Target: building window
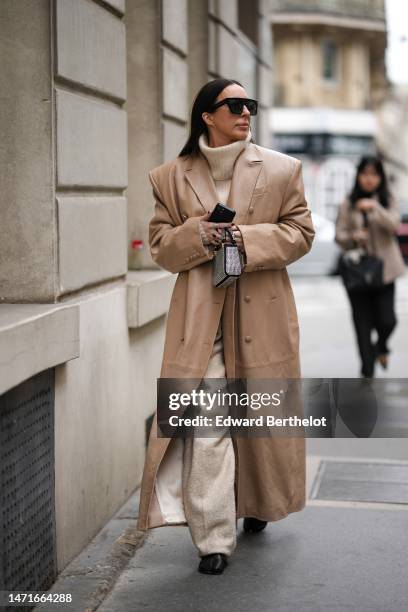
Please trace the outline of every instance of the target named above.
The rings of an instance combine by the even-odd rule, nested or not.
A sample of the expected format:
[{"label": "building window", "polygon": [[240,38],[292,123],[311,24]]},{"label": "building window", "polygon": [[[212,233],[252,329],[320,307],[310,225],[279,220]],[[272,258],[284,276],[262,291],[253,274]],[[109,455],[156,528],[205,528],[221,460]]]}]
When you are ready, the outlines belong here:
[{"label": "building window", "polygon": [[329,39],[324,39],[321,43],[321,52],[322,78],[324,81],[335,82],[338,80],[338,48],[336,44],[333,40]]},{"label": "building window", "polygon": [[256,45],[258,44],[258,1],[254,0],[250,1],[246,0],[238,0],[238,27],[247,37],[250,41]]}]

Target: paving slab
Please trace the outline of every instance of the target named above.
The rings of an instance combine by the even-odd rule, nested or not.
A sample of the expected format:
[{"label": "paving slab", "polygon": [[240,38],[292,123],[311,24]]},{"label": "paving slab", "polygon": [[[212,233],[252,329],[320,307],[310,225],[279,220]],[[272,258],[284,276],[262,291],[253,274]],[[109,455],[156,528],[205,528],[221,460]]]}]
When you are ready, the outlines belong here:
[{"label": "paving slab", "polygon": [[329,461],[322,460],[311,497],[315,499],[366,502],[379,502],[408,505],[408,463],[355,462]]}]

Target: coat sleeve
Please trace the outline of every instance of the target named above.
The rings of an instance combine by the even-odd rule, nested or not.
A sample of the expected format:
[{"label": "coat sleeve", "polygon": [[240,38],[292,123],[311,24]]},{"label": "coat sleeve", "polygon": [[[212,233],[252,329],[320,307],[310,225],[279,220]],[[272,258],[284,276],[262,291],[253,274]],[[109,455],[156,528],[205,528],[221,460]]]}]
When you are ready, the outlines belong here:
[{"label": "coat sleeve", "polygon": [[381,227],[390,233],[396,234],[400,223],[400,213],[398,204],[394,197],[390,197],[389,203],[387,208],[384,208],[380,203],[375,200],[375,205],[374,209],[368,212],[368,222]]},{"label": "coat sleeve", "polygon": [[345,250],[352,249],[355,245],[353,237],[353,231],[350,225],[350,204],[348,198],[341,203],[339,207],[336,220],[335,241],[339,246]]},{"label": "coat sleeve", "polygon": [[237,225],[242,235],[244,245],[246,262],[244,268],[244,272],[267,269],[281,269],[300,258],[310,250],[315,233],[310,212],[305,199],[302,175],[302,166],[300,161],[296,160],[285,190],[278,223],[262,223],[250,225]]},{"label": "coat sleeve", "polygon": [[149,178],[152,185],[155,202],[155,212],[149,223],[149,242],[152,259],[161,267],[173,273],[183,272],[210,260],[214,257],[214,252],[203,244],[199,226],[199,217],[191,217],[181,224],[177,222],[163,198],[157,183],[151,171],[149,171]]}]

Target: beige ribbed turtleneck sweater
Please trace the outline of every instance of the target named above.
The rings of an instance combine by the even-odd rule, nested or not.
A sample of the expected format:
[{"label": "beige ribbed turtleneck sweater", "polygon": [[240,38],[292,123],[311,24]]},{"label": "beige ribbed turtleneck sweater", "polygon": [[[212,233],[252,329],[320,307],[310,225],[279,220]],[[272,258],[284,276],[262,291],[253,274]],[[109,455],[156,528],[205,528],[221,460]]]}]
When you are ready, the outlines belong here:
[{"label": "beige ribbed turtleneck sweater", "polygon": [[[244,140],[239,140],[227,145],[216,147],[209,147],[207,136],[204,132],[200,137],[198,142],[201,153],[206,157],[209,164],[217,195],[220,202],[226,204],[229,194],[234,167],[238,155],[247,147],[252,136],[250,129],[249,130],[247,136]],[[205,235],[200,224],[200,231],[203,244],[209,249],[216,248],[212,245],[207,245]]]},{"label": "beige ribbed turtleneck sweater", "polygon": [[[215,147],[208,146],[208,139],[204,132],[199,139],[199,145],[201,153],[205,156],[209,164],[219,201],[226,204],[229,194],[235,163],[238,156],[248,145],[252,136],[250,129],[249,130],[247,136],[244,140],[239,140],[227,145]],[[213,353],[220,350],[220,342],[222,338],[222,328],[220,320],[215,339],[216,344],[213,349]],[[215,248],[211,245],[206,245],[205,241],[205,237],[200,226],[201,235],[204,245],[208,248]]]},{"label": "beige ribbed turtleneck sweater", "polygon": [[210,166],[211,173],[214,181],[219,201],[225,204],[228,198],[233,171],[236,160],[238,156],[247,146],[251,138],[251,132],[249,129],[247,137],[243,140],[239,140],[227,145],[215,147],[208,146],[208,139],[204,132],[199,139],[199,145],[201,152],[206,158]]}]

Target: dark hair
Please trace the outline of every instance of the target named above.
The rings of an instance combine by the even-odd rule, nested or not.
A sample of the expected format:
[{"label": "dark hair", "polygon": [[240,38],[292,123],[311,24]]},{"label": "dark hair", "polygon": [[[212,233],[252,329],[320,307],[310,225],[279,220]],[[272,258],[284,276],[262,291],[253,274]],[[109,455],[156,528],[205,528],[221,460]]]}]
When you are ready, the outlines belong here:
[{"label": "dark hair", "polygon": [[360,173],[368,166],[372,166],[381,178],[381,182],[375,192],[378,196],[383,207],[387,208],[390,196],[387,180],[382,161],[377,157],[372,155],[368,155],[362,157],[357,167],[355,182],[352,190],[350,194],[350,198],[351,206],[354,207],[358,199],[367,197],[371,197],[374,193],[367,192],[360,187],[358,179]]},{"label": "dark hair", "polygon": [[208,139],[208,130],[206,124],[202,118],[202,113],[206,112],[210,112],[217,97],[226,87],[233,84],[242,85],[239,81],[233,79],[217,78],[206,83],[198,92],[192,106],[190,124],[190,134],[187,141],[178,156],[196,155],[200,151],[198,142],[201,134],[206,133]]}]

